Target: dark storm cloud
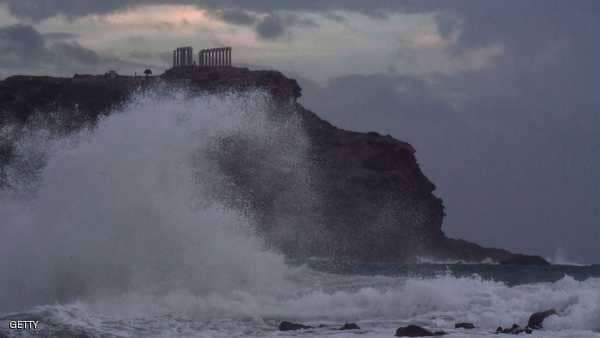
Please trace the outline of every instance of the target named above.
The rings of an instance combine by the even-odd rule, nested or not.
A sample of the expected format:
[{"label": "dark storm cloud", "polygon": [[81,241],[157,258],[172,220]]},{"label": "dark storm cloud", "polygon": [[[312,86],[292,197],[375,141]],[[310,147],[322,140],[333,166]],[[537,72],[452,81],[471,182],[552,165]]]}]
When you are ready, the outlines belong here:
[{"label": "dark storm cloud", "polygon": [[[105,0],[101,1],[91,0],[0,0],[0,3],[5,3],[13,14],[21,18],[39,20],[59,15],[64,15],[68,17],[75,17],[93,14],[101,14],[124,9],[134,6],[154,4],[179,4],[196,5],[203,8],[220,9],[237,9],[254,11],[266,13],[283,10],[295,11],[294,10],[321,12],[340,10],[357,11],[368,15],[381,16],[390,11],[404,11],[409,12],[430,11],[436,9],[440,6],[449,6],[438,1],[422,0],[410,0],[406,1],[386,0],[371,1],[357,0],[340,1],[336,0],[290,0],[286,1],[278,0],[175,0],[171,1],[161,0]],[[449,0],[448,4],[456,2]]]},{"label": "dark storm cloud", "polygon": [[[0,4],[5,3],[12,14],[20,18],[37,21],[60,15],[72,18],[93,14],[103,14],[142,5],[163,4],[182,4],[195,5],[215,11],[217,16],[226,22],[237,25],[256,26],[256,31],[258,36],[265,39],[275,39],[281,36],[290,28],[296,26],[316,26],[313,21],[290,14],[281,15],[273,10],[320,9],[311,4],[307,7],[292,5],[287,7],[286,2],[254,1],[209,1],[179,0],[171,1],[149,0],[105,0],[101,1],[71,0],[0,0]],[[258,11],[267,15],[260,20],[252,11]]]},{"label": "dark storm cloud", "polygon": [[27,25],[19,24],[15,25],[0,27],[0,49],[4,50],[0,55],[0,63],[4,66],[24,66],[42,62],[46,63],[53,60],[56,62],[74,62],[85,65],[94,65],[100,63],[100,57],[93,51],[82,47],[76,43],[55,42],[57,43],[47,44],[42,35],[32,27]]},{"label": "dark storm cloud", "polygon": [[302,18],[292,14],[285,14],[271,13],[264,17],[256,27],[256,31],[259,37],[265,39],[276,39],[282,36],[287,32],[289,28],[296,26],[297,27],[315,27],[318,25],[313,21],[306,18]]},{"label": "dark storm cloud", "polygon": [[92,14],[99,14],[111,12],[115,10],[123,9],[136,4],[150,3],[153,1],[123,0],[104,0],[100,1],[92,0],[0,0],[0,4],[4,3],[11,12],[17,17],[36,21],[45,19],[59,15],[64,15],[68,17],[77,17]]},{"label": "dark storm cloud", "polygon": [[256,16],[244,10],[235,8],[233,9],[227,9],[223,10],[221,14],[221,18],[226,22],[238,25],[245,25],[247,26],[255,24],[257,20]]},{"label": "dark storm cloud", "polygon": [[18,24],[7,26],[0,26],[0,65],[0,77],[22,72],[30,74],[35,73],[70,75],[75,72],[105,71],[110,68],[121,65],[137,66],[133,63],[123,61],[113,57],[102,56],[94,51],[81,46],[76,42],[67,42],[40,34],[36,29],[29,25]]},{"label": "dark storm cloud", "polygon": [[44,39],[33,27],[25,25],[18,24],[15,25],[0,27],[0,48],[3,52],[0,55],[0,62],[4,67],[18,65],[33,62],[47,57],[50,53],[46,47]]},{"label": "dark storm cloud", "polygon": [[279,15],[270,14],[261,21],[256,28],[257,33],[261,38],[268,39],[274,39],[280,37],[284,32],[285,27],[283,21]]},{"label": "dark storm cloud", "polygon": [[[445,35],[455,29],[460,21],[462,30],[458,46],[471,47],[498,41],[509,43],[511,47],[534,48],[545,43],[539,36],[550,36],[559,37],[566,33],[576,31],[581,24],[591,17],[596,19],[599,14],[599,3],[594,0],[582,0],[568,4],[560,0],[535,0],[506,2],[502,1],[432,0],[378,0],[374,1],[354,0],[339,1],[333,0],[178,0],[171,1],[155,0],[1,0],[16,17],[33,20],[40,20],[59,15],[74,17],[92,14],[103,14],[136,6],[152,4],[185,4],[222,12],[224,21],[236,24],[249,25],[256,22],[256,17],[249,12],[268,14],[280,11],[308,11],[330,16],[334,10],[353,11],[376,17],[384,18],[391,13],[431,13],[436,14],[441,35]],[[297,24],[299,20],[284,20],[277,16],[268,16],[258,25],[259,35],[271,38],[281,35],[287,26]],[[581,20],[564,20],[562,17],[566,8],[568,15],[580,16]],[[536,22],[536,27],[531,27],[531,22]]]}]

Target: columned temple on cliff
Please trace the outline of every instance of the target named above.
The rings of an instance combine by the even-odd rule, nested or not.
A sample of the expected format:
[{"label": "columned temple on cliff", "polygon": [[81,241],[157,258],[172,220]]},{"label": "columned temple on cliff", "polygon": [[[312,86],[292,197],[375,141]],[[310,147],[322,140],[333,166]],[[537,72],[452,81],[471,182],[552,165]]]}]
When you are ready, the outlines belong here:
[{"label": "columned temple on cliff", "polygon": [[179,47],[173,51],[173,68],[180,67],[186,67],[193,66],[214,68],[219,67],[231,67],[232,52],[232,48],[229,47],[206,49],[201,50],[198,55],[198,62],[194,61],[193,48],[191,47]]}]

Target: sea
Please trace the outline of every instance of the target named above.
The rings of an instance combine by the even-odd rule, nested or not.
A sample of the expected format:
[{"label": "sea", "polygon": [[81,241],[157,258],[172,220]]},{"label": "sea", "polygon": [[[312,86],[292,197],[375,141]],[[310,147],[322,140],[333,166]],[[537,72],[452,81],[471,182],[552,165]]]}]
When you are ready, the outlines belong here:
[{"label": "sea", "polygon": [[[298,119],[269,119],[270,100],[264,92],[193,95],[182,90],[142,92],[93,126],[74,132],[61,132],[59,114],[41,115],[33,127],[1,126],[1,139],[12,144],[12,162],[2,169],[8,183],[0,191],[0,337],[330,337],[392,337],[399,326],[418,325],[432,331],[445,331],[448,337],[495,337],[496,327],[525,326],[531,313],[555,308],[557,314],[546,318],[543,329],[534,331],[530,337],[600,337],[600,265],[558,264],[547,266],[506,266],[488,260],[484,263],[442,262],[422,257],[416,264],[350,262],[317,257],[293,261],[267,246],[256,232],[247,212],[235,210],[216,197],[231,183],[211,158],[223,137],[236,136],[263,146],[261,155],[279,168],[293,168],[298,171],[292,178],[304,183],[309,173],[302,170],[308,143]],[[284,320],[313,327],[296,331],[279,331],[278,326]],[[11,329],[19,321],[35,322],[37,328]],[[454,329],[456,322],[471,322],[477,327],[471,330]],[[345,323],[356,323],[361,329],[345,331],[338,329]],[[304,187],[300,195],[305,199],[310,188]]]}]

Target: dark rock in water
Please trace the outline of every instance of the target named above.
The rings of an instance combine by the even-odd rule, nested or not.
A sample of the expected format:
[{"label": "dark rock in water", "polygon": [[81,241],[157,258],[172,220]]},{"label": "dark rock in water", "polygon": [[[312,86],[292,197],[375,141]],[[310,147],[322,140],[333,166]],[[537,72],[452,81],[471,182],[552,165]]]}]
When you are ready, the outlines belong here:
[{"label": "dark rock in water", "polygon": [[346,323],[338,330],[359,330],[360,328],[357,324],[353,323]]},{"label": "dark rock in water", "polygon": [[395,336],[400,337],[419,337],[440,336],[447,334],[442,331],[432,332],[426,329],[419,326],[414,325],[410,325],[405,327],[401,327],[396,330]]},{"label": "dark rock in water", "polygon": [[542,326],[544,320],[548,317],[552,315],[557,315],[557,311],[553,309],[535,313],[530,316],[528,323],[528,327],[532,328],[533,329],[540,329],[544,326]]},{"label": "dark rock in water", "polygon": [[497,335],[498,333],[509,334],[513,334],[517,335],[523,333],[531,334],[533,332],[532,331],[529,327],[523,328],[516,324],[512,324],[514,325],[510,328],[505,329],[501,327],[498,327],[496,331]]},{"label": "dark rock in water", "polygon": [[506,328],[498,327],[496,331],[496,333],[503,333],[508,334],[517,332],[515,331],[521,328],[520,327],[520,326],[516,324],[512,324],[514,325],[510,328]]},{"label": "dark rock in water", "polygon": [[313,327],[300,324],[296,323],[288,322],[289,321],[284,321],[280,323],[279,328],[280,331],[291,331],[305,329],[309,329],[313,328]]},{"label": "dark rock in water", "polygon": [[515,254],[508,258],[500,261],[500,264],[507,265],[530,265],[547,266],[551,264],[544,259],[538,256],[524,255],[517,255]]},{"label": "dark rock in water", "polygon": [[472,323],[464,322],[460,322],[462,323],[457,323],[455,324],[455,328],[472,329],[476,328],[474,327],[476,326]]}]

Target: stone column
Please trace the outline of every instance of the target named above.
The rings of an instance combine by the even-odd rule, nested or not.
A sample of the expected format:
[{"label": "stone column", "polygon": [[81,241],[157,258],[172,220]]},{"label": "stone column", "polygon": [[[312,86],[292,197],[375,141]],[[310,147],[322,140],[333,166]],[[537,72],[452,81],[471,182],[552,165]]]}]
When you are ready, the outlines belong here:
[{"label": "stone column", "polygon": [[221,48],[218,49],[219,57],[219,62],[218,66],[221,67],[223,66],[223,49]]}]

